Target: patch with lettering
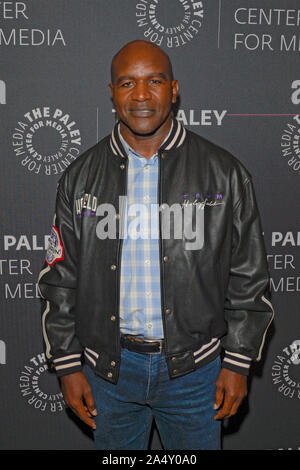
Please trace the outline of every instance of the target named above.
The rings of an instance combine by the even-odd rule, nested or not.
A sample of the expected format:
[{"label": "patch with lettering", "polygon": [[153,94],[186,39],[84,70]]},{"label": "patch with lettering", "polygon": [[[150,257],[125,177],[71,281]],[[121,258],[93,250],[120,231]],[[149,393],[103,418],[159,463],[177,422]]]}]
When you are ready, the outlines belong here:
[{"label": "patch with lettering", "polygon": [[51,231],[48,248],[46,253],[46,257],[45,259],[49,266],[54,266],[52,265],[56,262],[64,259],[64,251],[57,227],[56,228],[53,224]]},{"label": "patch with lettering", "polygon": [[96,211],[98,203],[97,197],[91,194],[87,193],[86,192],[83,196],[75,200],[75,203],[76,217],[81,217],[85,214],[90,215],[96,215]]},{"label": "patch with lettering", "polygon": [[224,194],[219,192],[218,193],[208,194],[210,193],[203,195],[202,197],[200,193],[187,193],[183,194],[183,202],[181,203],[182,207],[190,206],[191,205],[203,210],[205,206],[216,207],[214,206],[224,205],[224,199],[223,201]]}]

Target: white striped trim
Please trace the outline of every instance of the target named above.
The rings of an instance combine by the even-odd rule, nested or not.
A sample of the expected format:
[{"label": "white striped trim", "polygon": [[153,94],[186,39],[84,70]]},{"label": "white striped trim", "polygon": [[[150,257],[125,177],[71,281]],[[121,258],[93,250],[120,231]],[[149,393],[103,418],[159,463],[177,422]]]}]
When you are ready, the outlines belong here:
[{"label": "white striped trim", "polygon": [[85,346],[85,350],[89,352],[96,357],[97,360],[99,358],[99,354],[92,350],[86,347]]},{"label": "white striped trim", "polygon": [[250,357],[236,353],[231,352],[226,350],[225,353],[229,355],[234,356],[238,358],[247,360],[251,361],[252,359]]},{"label": "white striped trim", "polygon": [[75,366],[80,366],[82,365],[80,361],[79,362],[75,362],[63,365],[57,366],[55,366],[55,370],[57,371],[58,370],[69,368],[71,368]]},{"label": "white striped trim", "polygon": [[173,146],[176,141],[176,138],[177,140],[179,134],[182,127],[180,123],[177,120],[178,124],[178,127],[174,136],[172,140],[166,148],[165,146],[165,150],[169,150]]},{"label": "white striped trim", "polygon": [[177,146],[177,149],[182,144],[186,136],[186,131],[184,127],[182,125],[183,130],[183,134]]},{"label": "white striped trim", "polygon": [[[46,317],[48,313],[50,310],[50,303],[47,299],[46,302],[46,308],[43,313],[42,316],[42,329],[44,341],[45,341],[46,349],[45,353],[47,358],[49,359],[51,358],[50,349],[51,348],[49,340],[47,334],[45,325]],[[42,270],[41,271],[39,275],[38,282],[38,290],[42,299],[46,300],[45,299],[40,290],[39,283],[43,275],[47,273],[51,269],[49,265],[47,265],[47,267]]]},{"label": "white striped trim", "polygon": [[110,139],[111,148],[114,154],[117,155],[118,155],[118,154],[113,145],[112,139]]},{"label": "white striped trim", "polygon": [[211,345],[215,342],[218,341],[218,338],[212,338],[212,340],[208,343],[204,345],[198,350],[193,353],[195,355],[197,355],[198,354]]},{"label": "white striped trim", "polygon": [[271,309],[272,311],[272,316],[267,326],[263,336],[261,346],[260,345],[258,356],[256,360],[259,361],[261,358],[262,350],[264,345],[265,339],[266,334],[268,329],[270,325],[273,320],[274,316],[274,310],[272,305],[270,301],[263,296],[265,295],[262,295],[261,298]]},{"label": "white striped trim", "polygon": [[121,156],[122,154],[123,158],[124,156],[119,147],[116,141],[114,134],[114,132],[112,132],[112,135],[111,133],[113,143],[118,151]]},{"label": "white striped trim", "polygon": [[223,362],[227,362],[231,363],[240,367],[247,368],[251,367],[250,366],[250,364],[240,363],[240,362],[229,359],[226,357],[224,357]]},{"label": "white striped trim", "polygon": [[96,367],[96,361],[85,351],[84,350],[84,354],[92,364]]},{"label": "white striped trim", "polygon": [[59,362],[65,361],[67,360],[81,357],[81,354],[72,354],[70,355],[58,358],[53,360],[54,363]]},{"label": "white striped trim", "polygon": [[195,359],[195,363],[196,363],[208,356],[218,348],[220,344],[220,341],[218,341],[215,346],[205,353]]}]

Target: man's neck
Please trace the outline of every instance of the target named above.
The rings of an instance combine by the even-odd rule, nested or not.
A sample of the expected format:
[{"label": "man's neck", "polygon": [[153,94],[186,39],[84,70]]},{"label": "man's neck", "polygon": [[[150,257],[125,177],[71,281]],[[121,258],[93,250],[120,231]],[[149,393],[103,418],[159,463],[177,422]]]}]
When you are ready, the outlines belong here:
[{"label": "man's neck", "polygon": [[170,115],[168,118],[156,132],[152,135],[146,135],[146,136],[134,134],[130,129],[121,122],[120,123],[120,132],[123,138],[134,151],[143,156],[147,159],[150,159],[158,150],[170,131],[172,124],[172,118]]}]

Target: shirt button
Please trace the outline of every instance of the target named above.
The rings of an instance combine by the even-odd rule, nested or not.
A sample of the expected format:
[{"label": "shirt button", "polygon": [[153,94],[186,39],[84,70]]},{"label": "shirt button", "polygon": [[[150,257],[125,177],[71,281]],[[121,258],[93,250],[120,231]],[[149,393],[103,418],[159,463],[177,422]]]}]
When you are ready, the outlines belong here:
[{"label": "shirt button", "polygon": [[171,312],[171,309],[169,308],[168,307],[165,311],[165,312],[168,316]]},{"label": "shirt button", "polygon": [[145,165],[144,168],[144,170],[149,170],[149,165]]},{"label": "shirt button", "polygon": [[168,259],[168,256],[164,256],[163,259],[165,262],[168,261],[169,257]]},{"label": "shirt button", "polygon": [[111,361],[111,366],[114,367],[115,367],[116,364],[115,361]]},{"label": "shirt button", "polygon": [[151,329],[153,327],[152,323],[148,323],[147,326],[148,329]]},{"label": "shirt button", "polygon": [[144,263],[147,265],[151,264],[150,263],[150,260],[148,259],[146,259]]},{"label": "shirt button", "polygon": [[111,270],[116,270],[117,266],[116,268],[116,265],[112,264],[114,265],[111,265],[110,269],[111,267]]},{"label": "shirt button", "polygon": [[[110,371],[107,375],[107,377],[111,378],[113,375]],[[174,370],[174,372],[175,372],[175,371]]]},{"label": "shirt button", "polygon": [[151,292],[149,291],[147,291],[146,294],[146,296],[150,297],[151,296]]},{"label": "shirt button", "polygon": [[143,197],[143,200],[146,202],[150,201],[149,200],[149,196],[147,195]]},{"label": "shirt button", "polygon": [[115,321],[116,319],[115,315],[113,315],[110,317],[111,321]]}]

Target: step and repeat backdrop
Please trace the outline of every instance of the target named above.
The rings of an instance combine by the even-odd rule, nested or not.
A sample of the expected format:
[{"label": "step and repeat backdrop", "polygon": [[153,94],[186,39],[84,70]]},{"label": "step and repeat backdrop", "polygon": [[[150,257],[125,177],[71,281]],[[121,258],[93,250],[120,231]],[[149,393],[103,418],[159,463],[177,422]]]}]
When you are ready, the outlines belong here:
[{"label": "step and repeat backdrop", "polygon": [[[0,2],[0,143],[1,225],[0,248],[0,390],[0,449],[93,449],[92,434],[65,407],[57,378],[48,369],[45,359],[41,325],[42,302],[37,291],[37,277],[42,266],[53,217],[57,182],[63,171],[83,152],[111,131],[115,118],[109,87],[111,57],[126,43],[135,39],[145,39],[162,47],[170,56],[180,87],[177,118],[189,129],[227,149],[237,157],[252,174],[261,216],[269,264],[275,319],[268,332],[262,361],[253,367],[249,383],[249,395],[237,415],[223,424],[223,449],[300,449],[300,272],[300,218],[299,214],[300,180],[300,2],[296,0],[29,0]],[[162,449],[157,430],[153,426],[151,449]]]}]

